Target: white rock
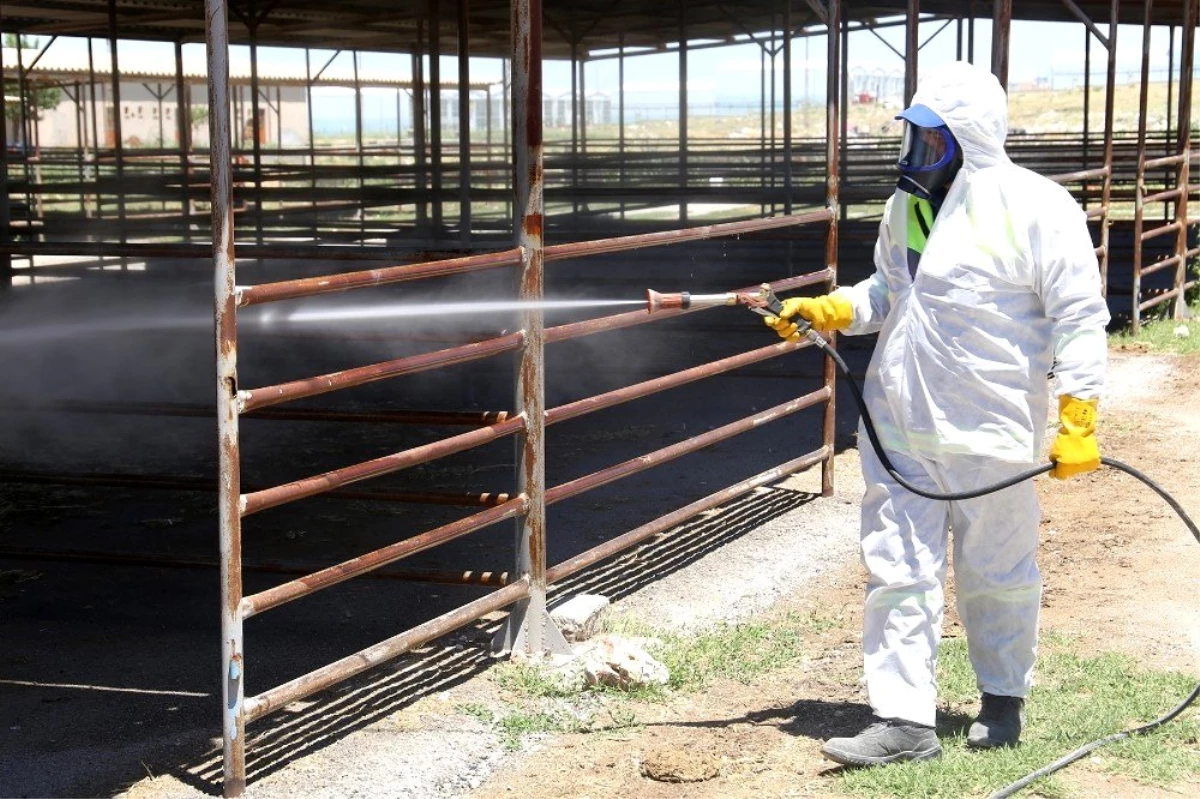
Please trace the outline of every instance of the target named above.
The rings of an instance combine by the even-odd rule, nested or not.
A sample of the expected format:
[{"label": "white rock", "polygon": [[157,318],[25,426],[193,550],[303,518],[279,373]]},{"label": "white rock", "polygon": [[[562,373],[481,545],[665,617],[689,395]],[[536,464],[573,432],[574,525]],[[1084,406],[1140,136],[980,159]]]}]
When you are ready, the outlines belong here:
[{"label": "white rock", "polygon": [[1174,336],[1178,338],[1188,338],[1191,333],[1190,327],[1184,323],[1174,328]]},{"label": "white rock", "polygon": [[618,636],[605,636],[596,640],[594,645],[581,654],[586,683],[591,685],[600,684],[629,689],[651,685],[665,685],[669,678],[668,669],[648,653],[643,642]]},{"label": "white rock", "polygon": [[600,595],[582,594],[570,598],[550,608],[551,619],[560,629],[567,641],[576,642],[589,639],[597,632],[603,612],[610,604],[608,598]]}]

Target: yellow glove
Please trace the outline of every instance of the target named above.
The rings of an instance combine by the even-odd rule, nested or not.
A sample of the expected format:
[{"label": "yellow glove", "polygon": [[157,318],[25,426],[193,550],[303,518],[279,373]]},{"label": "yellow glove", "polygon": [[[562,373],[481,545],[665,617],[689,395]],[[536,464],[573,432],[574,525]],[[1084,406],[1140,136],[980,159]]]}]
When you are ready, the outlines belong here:
[{"label": "yellow glove", "polygon": [[764,318],[764,322],[783,338],[791,340],[798,337],[796,324],[788,320],[797,314],[811,323],[813,328],[819,332],[830,332],[844,329],[850,326],[853,321],[853,308],[849,300],[837,294],[832,294],[814,298],[791,298],[784,301],[780,317],[770,316]]},{"label": "yellow glove", "polygon": [[1061,424],[1058,435],[1051,448],[1049,458],[1056,465],[1050,474],[1055,478],[1064,479],[1097,469],[1100,465],[1100,455],[1094,434],[1098,399],[1085,400],[1065,395],[1059,397],[1059,416]]}]

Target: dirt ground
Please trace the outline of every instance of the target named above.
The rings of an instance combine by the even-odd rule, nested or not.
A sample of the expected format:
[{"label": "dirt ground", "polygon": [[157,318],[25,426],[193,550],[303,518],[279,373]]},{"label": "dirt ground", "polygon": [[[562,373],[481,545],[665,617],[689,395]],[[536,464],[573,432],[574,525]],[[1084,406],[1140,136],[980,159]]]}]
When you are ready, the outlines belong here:
[{"label": "dirt ground", "polygon": [[[767,674],[750,685],[722,681],[705,692],[637,708],[643,726],[612,735],[566,734],[543,742],[534,752],[514,757],[471,795],[475,797],[731,797],[837,795],[818,750],[822,739],[856,730],[868,716],[859,682],[862,573],[854,562],[783,600],[777,608],[838,615],[845,622],[816,640],[813,656],[792,667]],[[1200,548],[1166,505],[1124,475],[1108,469],[1066,483],[1038,480],[1043,511],[1041,563],[1045,585],[1042,629],[1076,635],[1082,651],[1127,653],[1147,666],[1197,673],[1200,656],[1200,609],[1195,602],[1200,579]],[[1200,357],[1181,358],[1115,350],[1110,367],[1110,386],[1101,410],[1101,453],[1130,463],[1161,482],[1195,516],[1200,510]],[[1063,778],[1074,794],[1098,797],[1200,796],[1200,782],[1156,790],[1089,769],[1086,763],[1073,766]],[[951,611],[947,617],[946,636],[960,635],[961,629]],[[848,451],[838,470],[854,468],[855,451]]]}]

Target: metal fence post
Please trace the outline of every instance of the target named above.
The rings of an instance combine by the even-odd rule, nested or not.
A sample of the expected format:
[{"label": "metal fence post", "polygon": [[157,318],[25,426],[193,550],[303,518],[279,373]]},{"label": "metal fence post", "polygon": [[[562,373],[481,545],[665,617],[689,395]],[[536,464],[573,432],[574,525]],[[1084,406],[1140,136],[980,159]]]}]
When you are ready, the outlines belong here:
[{"label": "metal fence post", "polygon": [[[550,619],[546,607],[545,360],[543,310],[535,307],[521,311],[520,325],[525,338],[520,354],[516,404],[527,424],[518,458],[519,490],[528,497],[528,510],[518,521],[516,574],[529,576],[530,596],[516,605],[494,643],[498,649],[528,652],[569,652],[566,641]],[[517,242],[524,250],[520,274],[520,300],[533,303],[542,299],[544,284],[544,241],[542,86],[542,0],[516,0],[512,3],[514,171],[515,214],[514,225]]]},{"label": "metal fence post", "polygon": [[206,0],[212,228],[212,246],[215,290],[214,315],[216,346],[216,398],[218,433],[218,505],[221,575],[221,607],[224,781],[223,790],[225,797],[238,797],[246,787],[245,738],[240,491],[240,455],[237,406],[237,356],[234,235],[232,208],[231,140],[229,112],[229,81],[227,11],[225,0]]}]

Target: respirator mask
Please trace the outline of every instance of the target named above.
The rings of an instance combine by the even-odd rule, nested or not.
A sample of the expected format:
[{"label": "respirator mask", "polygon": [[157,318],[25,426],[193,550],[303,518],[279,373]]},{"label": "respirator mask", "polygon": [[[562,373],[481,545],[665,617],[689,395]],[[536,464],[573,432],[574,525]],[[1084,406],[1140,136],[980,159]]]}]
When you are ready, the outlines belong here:
[{"label": "respirator mask", "polygon": [[898,188],[925,200],[937,200],[953,180],[963,162],[961,149],[951,132],[938,115],[926,106],[914,105],[896,118],[904,120],[905,124],[900,156],[897,165],[900,171],[900,177],[897,184]]}]

